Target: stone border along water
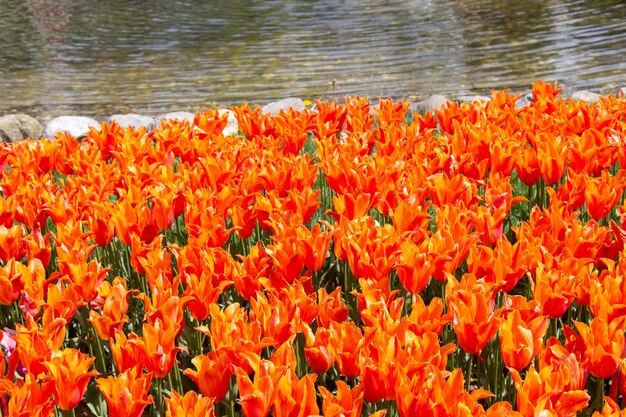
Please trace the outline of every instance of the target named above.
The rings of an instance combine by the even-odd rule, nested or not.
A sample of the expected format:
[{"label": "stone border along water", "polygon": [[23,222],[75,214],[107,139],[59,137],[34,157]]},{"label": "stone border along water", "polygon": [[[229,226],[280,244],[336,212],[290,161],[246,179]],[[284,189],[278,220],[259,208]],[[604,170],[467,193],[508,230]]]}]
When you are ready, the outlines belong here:
[{"label": "stone border along water", "polygon": [[[77,138],[84,137],[91,127],[100,130],[101,122],[91,117],[77,116],[60,116],[49,121],[45,127],[36,119],[26,114],[9,114],[0,117],[0,142],[15,142],[30,138],[53,138],[58,132],[65,132]],[[122,127],[144,127],[149,131],[160,125],[161,120],[188,120],[193,123],[194,114],[186,111],[174,111],[153,117],[131,113],[127,114],[118,114],[107,117],[103,120],[108,123],[115,120]],[[299,112],[310,106],[310,102],[306,104],[301,98],[286,98],[267,104],[260,110],[264,113],[277,114],[282,110],[294,109]],[[409,109],[411,113],[417,112],[422,114],[441,108],[449,99],[445,96],[436,94],[428,97],[424,100],[411,103]],[[219,109],[220,115],[228,112],[228,124],[223,131],[223,135],[231,135],[238,132],[238,125],[233,111],[226,109]],[[577,100],[584,100],[591,103],[599,101],[602,95],[589,91],[583,90],[574,92],[568,97]],[[491,97],[483,96],[459,97],[459,102],[489,101]],[[523,107],[532,102],[532,95],[528,93],[519,98],[516,104],[517,108]],[[626,96],[626,87],[622,87],[616,94],[622,97]]]}]

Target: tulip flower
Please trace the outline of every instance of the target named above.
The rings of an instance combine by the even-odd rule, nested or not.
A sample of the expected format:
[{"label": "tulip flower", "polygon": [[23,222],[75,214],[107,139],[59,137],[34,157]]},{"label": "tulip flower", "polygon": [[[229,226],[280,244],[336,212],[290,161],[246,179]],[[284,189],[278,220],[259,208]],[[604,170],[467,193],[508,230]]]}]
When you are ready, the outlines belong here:
[{"label": "tulip flower", "polygon": [[622,170],[615,176],[611,177],[608,170],[603,170],[601,176],[593,178],[585,177],[585,183],[584,194],[587,212],[594,220],[599,220],[608,215],[616,205],[620,199],[624,188],[624,175],[626,171]]},{"label": "tulip flower", "polygon": [[584,390],[566,390],[564,383],[567,379],[563,373],[563,369],[547,366],[538,371],[531,365],[527,372],[523,381],[516,370],[512,369],[511,373],[517,392],[517,410],[525,417],[535,416],[539,412],[551,411],[551,415],[567,417],[575,417],[577,413],[587,407],[590,397]]},{"label": "tulip flower", "polygon": [[109,416],[114,417],[141,417],[146,406],[153,403],[152,396],[147,394],[150,388],[152,376],[149,374],[143,374],[138,366],[124,372],[117,376],[110,376],[107,378],[100,378],[96,380],[96,384],[104,397],[108,405]]},{"label": "tulip flower", "polygon": [[454,315],[453,326],[459,340],[459,345],[469,354],[479,354],[486,345],[497,332],[500,321],[500,310],[494,310],[494,303],[493,286],[482,284],[472,274],[465,274],[460,283],[449,273],[446,289],[446,302]]},{"label": "tulip flower", "polygon": [[328,371],[334,362],[334,358],[331,352],[332,346],[330,343],[330,331],[326,328],[319,326],[314,335],[311,329],[307,326],[305,330],[306,346],[304,351],[306,359],[313,371],[319,374],[322,374]]},{"label": "tulip flower", "polygon": [[349,378],[354,378],[359,375],[361,363],[363,358],[362,354],[364,339],[363,341],[362,330],[352,322],[346,322],[338,323],[332,322],[330,329],[330,344],[334,347],[331,352],[332,353],[340,373]]},{"label": "tulip flower", "polygon": [[213,405],[214,399],[210,397],[199,397],[197,393],[193,391],[188,391],[184,396],[175,391],[171,391],[171,397],[165,399],[166,411],[165,417],[215,417],[215,413]]},{"label": "tulip flower", "polygon": [[318,376],[314,374],[309,374],[300,379],[293,370],[288,370],[279,379],[275,389],[276,393],[273,408],[275,417],[306,416],[319,415],[319,409],[316,400],[315,380]]},{"label": "tulip flower", "polygon": [[10,393],[10,398],[7,406],[8,416],[13,417],[49,417],[53,416],[55,405],[53,399],[54,388],[52,382],[48,381],[40,381],[28,372],[23,383],[15,386]]},{"label": "tulip flower", "polygon": [[343,416],[350,417],[360,417],[363,404],[363,388],[360,384],[351,389],[346,383],[341,380],[336,380],[337,393],[334,395],[321,385],[318,389],[323,399],[322,409],[325,417],[339,417]]},{"label": "tulip flower", "polygon": [[348,319],[349,309],[341,297],[341,288],[336,288],[329,294],[324,287],[318,290],[318,300],[319,308],[317,318],[318,325],[328,328],[332,322],[343,322]]},{"label": "tulip flower", "polygon": [[178,330],[176,326],[171,326],[166,329],[161,321],[157,319],[154,326],[148,323],[144,323],[143,330],[144,335],[143,338],[134,339],[133,342],[139,343],[143,346],[146,353],[147,360],[145,364],[147,370],[151,373],[154,378],[160,379],[166,377],[171,370],[176,360],[176,355],[180,348],[175,346],[175,340]]},{"label": "tulip flower", "polygon": [[535,318],[528,323],[524,323],[518,310],[514,310],[500,323],[500,338],[501,354],[506,366],[513,368],[521,372],[534,358],[543,346],[542,340],[548,326],[548,319],[544,316],[540,316]]},{"label": "tulip flower", "polygon": [[115,336],[116,331],[122,330],[123,325],[127,322],[129,318],[126,314],[129,307],[129,298],[136,290],[127,291],[124,279],[116,276],[112,285],[106,280],[98,289],[99,296],[103,303],[101,312],[94,310],[90,310],[89,320],[97,332],[100,338],[107,340]]},{"label": "tulip flower", "polygon": [[81,400],[87,388],[87,385],[92,377],[100,374],[96,371],[88,371],[96,358],[81,353],[75,349],[68,348],[61,351],[53,352],[50,360],[44,363],[50,374],[50,379],[54,385],[54,391],[55,403],[61,410],[68,411],[76,407]]},{"label": "tulip flower", "polygon": [[213,397],[216,403],[222,402],[228,391],[230,379],[232,375],[229,365],[228,354],[223,350],[211,351],[206,355],[199,355],[192,359],[192,364],[196,367],[197,371],[186,369],[183,373],[193,380],[204,397]]},{"label": "tulip flower", "polygon": [[596,377],[604,379],[609,378],[617,371],[622,361],[622,357],[625,347],[625,338],[624,333],[625,319],[624,316],[608,323],[600,317],[593,318],[589,326],[581,322],[575,322],[574,325],[580,334],[585,346],[585,357],[589,364],[589,372]]},{"label": "tulip flower", "polygon": [[235,373],[240,395],[240,400],[244,415],[247,417],[263,417],[267,416],[274,401],[276,394],[276,388],[279,381],[284,372],[284,369],[277,369],[272,362],[262,360],[252,366],[255,372],[254,381],[252,381],[246,372],[241,367],[235,367]]}]

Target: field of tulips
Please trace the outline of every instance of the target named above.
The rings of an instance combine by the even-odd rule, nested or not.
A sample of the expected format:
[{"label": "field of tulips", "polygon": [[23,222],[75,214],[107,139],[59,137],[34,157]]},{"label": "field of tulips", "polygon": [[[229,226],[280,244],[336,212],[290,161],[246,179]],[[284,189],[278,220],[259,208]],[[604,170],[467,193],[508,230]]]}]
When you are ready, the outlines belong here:
[{"label": "field of tulips", "polygon": [[266,115],[245,105],[235,109],[240,133],[225,137],[221,133],[227,122],[215,109],[196,115],[194,123],[170,121],[152,132],[104,124],[81,140],[62,134],[52,139],[1,145],[0,152],[0,404],[1,416],[290,416],[524,416],[624,416],[626,403],[626,207],[624,200],[626,153],[626,98],[609,96],[594,104],[560,98],[558,86],[539,82],[533,86],[533,104],[516,110],[516,96],[494,91],[492,101],[469,104],[449,103],[434,114],[407,114],[408,104],[383,100],[372,110],[366,98],[349,98],[342,104],[318,101],[312,110]]}]

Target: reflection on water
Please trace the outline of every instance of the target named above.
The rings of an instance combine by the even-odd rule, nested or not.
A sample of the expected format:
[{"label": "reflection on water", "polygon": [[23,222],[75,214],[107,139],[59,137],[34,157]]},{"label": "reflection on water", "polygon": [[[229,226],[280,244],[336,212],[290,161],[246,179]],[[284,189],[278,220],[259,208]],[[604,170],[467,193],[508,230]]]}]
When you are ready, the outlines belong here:
[{"label": "reflection on water", "polygon": [[533,0],[522,2],[515,0],[366,0],[276,1],[111,0],[99,3],[85,0],[0,0],[0,114],[21,110],[45,119],[70,112],[91,115],[104,115],[130,111],[151,114],[177,109],[198,110],[208,106],[241,104],[244,100],[256,104],[291,95],[307,98],[350,95],[389,96],[399,98],[418,97],[437,92],[460,95],[488,93],[491,88],[525,91],[535,79],[557,81],[572,89],[612,90],[626,84],[626,8],[623,1]]}]

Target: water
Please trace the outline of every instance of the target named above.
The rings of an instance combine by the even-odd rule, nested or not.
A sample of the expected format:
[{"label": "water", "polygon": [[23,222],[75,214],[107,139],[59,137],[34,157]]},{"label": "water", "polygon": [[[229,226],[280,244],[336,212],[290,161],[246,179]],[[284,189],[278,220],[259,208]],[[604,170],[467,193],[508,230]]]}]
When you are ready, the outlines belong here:
[{"label": "water", "polygon": [[626,5],[624,1],[528,0],[463,0],[268,1],[238,0],[221,1],[121,0],[0,0],[0,113],[25,112],[44,120],[63,114],[81,114],[101,117],[116,113],[135,112],[151,115],[174,110],[197,111],[207,107],[264,103],[287,96],[306,98],[339,98],[346,95],[388,96],[414,100],[436,92],[457,96],[488,93],[492,89],[508,89],[515,92],[527,91],[534,80],[557,81],[569,89],[589,89],[601,92],[614,92],[626,83]]}]

